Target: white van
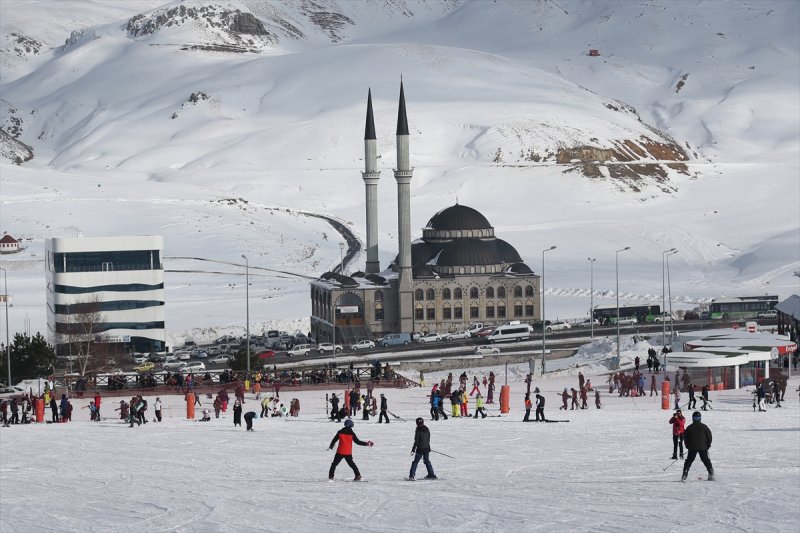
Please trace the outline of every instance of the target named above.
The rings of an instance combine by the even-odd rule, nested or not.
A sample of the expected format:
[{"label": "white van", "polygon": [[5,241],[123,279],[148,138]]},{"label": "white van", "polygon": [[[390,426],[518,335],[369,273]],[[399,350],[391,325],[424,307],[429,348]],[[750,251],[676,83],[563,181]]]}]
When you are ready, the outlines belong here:
[{"label": "white van", "polygon": [[490,343],[501,342],[526,340],[530,338],[530,326],[526,324],[521,324],[517,325],[507,325],[499,326],[486,338]]}]

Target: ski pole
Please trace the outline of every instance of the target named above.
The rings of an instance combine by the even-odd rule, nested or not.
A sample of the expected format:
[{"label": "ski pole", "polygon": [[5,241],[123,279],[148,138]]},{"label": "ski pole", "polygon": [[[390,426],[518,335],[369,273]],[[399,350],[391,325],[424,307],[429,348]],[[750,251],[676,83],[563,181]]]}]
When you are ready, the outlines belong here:
[{"label": "ski pole", "polygon": [[675,464],[678,460],[674,460],[666,467],[661,471],[665,471]]},{"label": "ski pole", "polygon": [[448,457],[449,458],[455,459],[455,457],[449,455],[441,452],[439,452],[435,450],[430,450],[431,452]]}]

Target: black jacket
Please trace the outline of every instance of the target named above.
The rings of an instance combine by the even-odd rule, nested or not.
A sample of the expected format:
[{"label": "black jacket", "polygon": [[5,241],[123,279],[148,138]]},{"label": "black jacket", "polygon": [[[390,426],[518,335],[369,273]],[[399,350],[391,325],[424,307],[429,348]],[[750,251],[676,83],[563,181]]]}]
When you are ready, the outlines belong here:
[{"label": "black jacket", "polygon": [[545,406],[545,399],[541,394],[537,394],[536,397],[536,404],[537,408],[544,408]]},{"label": "black jacket", "polygon": [[423,425],[416,428],[414,443],[412,447],[412,452],[417,452],[421,453],[426,452],[430,452],[430,433],[429,428]]},{"label": "black jacket", "polygon": [[706,451],[710,448],[712,441],[712,432],[705,424],[695,421],[686,428],[684,436],[684,442],[688,450],[702,451]]},{"label": "black jacket", "polygon": [[380,410],[388,410],[388,403],[386,398],[385,397],[381,397],[380,408]]}]

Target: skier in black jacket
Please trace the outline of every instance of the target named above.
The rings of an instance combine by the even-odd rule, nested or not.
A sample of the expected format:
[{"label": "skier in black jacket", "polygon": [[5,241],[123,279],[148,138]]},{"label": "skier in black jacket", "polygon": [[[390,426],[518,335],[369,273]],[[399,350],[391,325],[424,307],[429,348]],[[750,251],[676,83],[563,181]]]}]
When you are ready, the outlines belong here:
[{"label": "skier in black jacket", "polygon": [[709,482],[714,480],[714,470],[711,462],[708,456],[708,451],[712,442],[712,435],[711,431],[706,425],[701,422],[702,415],[699,411],[695,411],[692,416],[693,423],[686,428],[684,435],[684,442],[688,451],[688,455],[684,464],[681,480],[685,481],[688,475],[689,470],[698,453],[700,456],[701,460],[707,469]]},{"label": "skier in black jacket", "polygon": [[411,466],[409,476],[409,480],[414,480],[417,467],[421,458],[427,470],[427,475],[424,479],[437,479],[431,463],[429,459],[429,454],[431,450],[430,445],[430,431],[424,424],[424,419],[420,417],[416,419],[416,428],[414,441],[411,452],[415,456]]},{"label": "skier in black jacket", "polygon": [[541,395],[539,390],[537,387],[535,391],[536,393],[536,408],[535,417],[536,421],[546,421],[544,413],[545,402],[545,398]]},{"label": "skier in black jacket", "polygon": [[384,394],[380,394],[380,410],[379,419],[378,423],[382,423],[384,418],[387,424],[390,422],[387,414],[388,408],[388,403],[386,398]]}]

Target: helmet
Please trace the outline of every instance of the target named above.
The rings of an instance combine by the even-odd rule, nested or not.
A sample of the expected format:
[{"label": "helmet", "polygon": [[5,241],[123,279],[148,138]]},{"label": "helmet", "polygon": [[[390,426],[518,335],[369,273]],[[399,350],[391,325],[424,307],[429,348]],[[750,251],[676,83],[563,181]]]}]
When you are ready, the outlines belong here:
[{"label": "helmet", "polygon": [[692,415],[692,420],[695,421],[700,421],[702,418],[702,416],[700,412],[699,411],[695,411]]},{"label": "helmet", "polygon": [[419,425],[423,425],[424,423],[424,421],[422,417],[418,417],[417,419],[416,417],[416,424]]},{"label": "helmet", "polygon": [[344,426],[349,428],[354,426],[354,422],[351,420],[349,419],[344,422]]}]

